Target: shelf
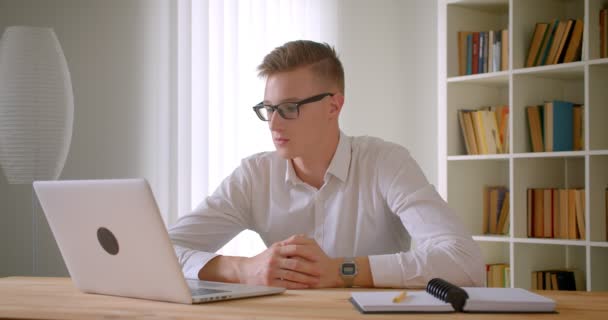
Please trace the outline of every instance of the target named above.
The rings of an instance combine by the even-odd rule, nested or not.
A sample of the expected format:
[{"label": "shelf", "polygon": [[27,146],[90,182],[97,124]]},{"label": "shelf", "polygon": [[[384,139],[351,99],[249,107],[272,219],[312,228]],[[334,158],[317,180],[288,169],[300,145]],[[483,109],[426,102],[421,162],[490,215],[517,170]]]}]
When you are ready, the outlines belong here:
[{"label": "shelf", "polygon": [[575,62],[551,65],[532,67],[527,68],[515,69],[513,72],[514,75],[528,75],[546,78],[556,79],[563,80],[584,80],[584,72],[585,62],[579,61],[580,62]]},{"label": "shelf", "polygon": [[[530,278],[533,271],[566,268],[576,270],[578,290],[608,290],[608,217],[606,213],[608,180],[608,76],[608,58],[599,59],[599,8],[608,7],[608,0],[502,0],[494,1],[472,0],[440,0],[438,4],[438,54],[439,58],[438,71],[439,167],[438,190],[461,219],[464,226],[481,249],[485,263],[510,263],[513,287],[531,288]],[[528,238],[527,190],[534,188],[571,189],[585,189],[585,239]],[[526,107],[543,105],[546,101],[567,101],[583,105],[584,137],[583,150],[556,152],[532,152]],[[581,50],[581,61],[525,68],[530,43],[537,23],[556,20],[582,19],[585,27]],[[458,110],[476,110],[482,107],[509,105],[509,153],[501,154],[467,155],[458,115]],[[506,71],[459,76],[458,43],[458,31],[471,31],[476,32],[509,29],[509,65]],[[483,234],[484,188],[490,186],[504,186],[510,189],[509,235],[497,235]]]},{"label": "shelf", "polygon": [[464,7],[468,9],[486,12],[495,14],[508,12],[508,8],[509,0],[449,0],[448,3],[450,5],[454,5]]},{"label": "shelf", "polygon": [[531,158],[562,158],[581,157],[585,157],[586,152],[582,151],[562,151],[560,152],[538,152],[520,153],[516,153],[511,156],[514,158],[522,159]]},{"label": "shelf", "polygon": [[604,155],[608,155],[608,150],[591,150],[593,151],[589,151],[589,155],[593,156],[595,155],[600,156]]},{"label": "shelf", "polygon": [[604,58],[600,59],[597,59],[589,60],[589,65],[608,65],[608,58]]},{"label": "shelf", "polygon": [[601,242],[595,241],[591,241],[590,244],[590,246],[595,247],[599,247],[608,248],[608,242]]},{"label": "shelf", "polygon": [[587,242],[584,240],[574,240],[562,239],[540,238],[513,238],[513,242],[518,243],[538,244],[555,245],[559,245],[580,246],[586,246]]},{"label": "shelf", "polygon": [[467,160],[465,161],[482,160],[505,160],[509,159],[509,154],[490,154],[486,155],[469,155],[449,156],[447,157],[448,161],[462,161]]},{"label": "shelf", "polygon": [[509,82],[509,71],[501,71],[499,72],[485,73],[469,75],[459,76],[452,77],[448,78],[448,83],[465,83],[485,85],[492,86],[507,86]]},{"label": "shelf", "polygon": [[507,242],[507,244],[510,240],[510,237],[506,235],[475,235],[474,234],[473,239],[477,241],[488,242]]},{"label": "shelf", "polygon": [[446,157],[448,161],[464,161],[487,160],[507,160],[511,158],[518,159],[547,158],[581,158],[586,156],[587,154],[592,155],[608,155],[608,150],[587,151],[573,151],[551,152],[537,152],[506,154],[499,154],[477,155],[455,155]]}]

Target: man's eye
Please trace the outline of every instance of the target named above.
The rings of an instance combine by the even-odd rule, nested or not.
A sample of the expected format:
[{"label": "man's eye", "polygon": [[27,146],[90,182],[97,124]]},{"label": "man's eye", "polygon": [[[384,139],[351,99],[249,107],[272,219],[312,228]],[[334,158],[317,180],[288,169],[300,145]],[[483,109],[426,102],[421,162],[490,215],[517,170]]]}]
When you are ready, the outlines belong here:
[{"label": "man's eye", "polygon": [[280,106],[284,112],[294,113],[292,112],[297,112],[297,108],[298,109],[296,104],[285,104]]},{"label": "man's eye", "polygon": [[265,111],[268,113],[272,113],[274,110],[273,108],[268,106],[264,106]]}]

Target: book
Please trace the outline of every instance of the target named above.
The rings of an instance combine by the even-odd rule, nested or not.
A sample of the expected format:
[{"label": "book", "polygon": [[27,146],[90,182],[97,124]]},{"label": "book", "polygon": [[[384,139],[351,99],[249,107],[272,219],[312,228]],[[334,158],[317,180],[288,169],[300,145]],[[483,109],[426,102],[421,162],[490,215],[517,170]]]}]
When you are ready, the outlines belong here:
[{"label": "book", "polygon": [[560,223],[559,214],[559,200],[560,202],[559,195],[559,189],[553,189],[552,192],[552,224],[553,238],[560,238],[560,228],[559,221]]},{"label": "book", "polygon": [[574,147],[573,136],[574,138],[573,123],[573,103],[564,101],[553,101],[553,114],[552,112],[553,120],[552,124],[553,126],[553,140],[552,151],[571,151]]},{"label": "book", "polygon": [[473,41],[473,37],[474,35],[475,34],[471,33],[467,35],[467,55],[466,70],[466,74],[471,76],[472,72],[472,63]]},{"label": "book", "polygon": [[551,44],[552,44],[555,32],[559,23],[559,20],[555,20],[549,27],[547,31],[544,36],[540,51],[535,62],[535,66],[540,66],[545,65]]},{"label": "book", "polygon": [[572,32],[572,28],[574,24],[574,20],[571,19],[566,22],[566,26],[558,49],[553,64],[562,63],[564,59],[566,50],[565,51],[566,46],[570,40]]},{"label": "book", "polygon": [[488,31],[488,39],[487,52],[488,52],[487,56],[487,60],[488,72],[493,72],[498,71],[494,69],[494,49],[495,35],[493,30]]},{"label": "book", "polygon": [[552,215],[553,211],[552,208],[553,200],[552,198],[553,194],[552,189],[546,188],[548,189],[543,189],[543,212],[541,212],[544,225],[543,228],[543,234],[539,237],[549,238],[553,238],[553,226]]},{"label": "book", "polygon": [[544,189],[534,189],[534,194],[533,223],[534,228],[533,233],[533,237],[543,237],[544,235]]},{"label": "book", "polygon": [[397,291],[352,292],[350,302],[362,313],[438,312],[456,312],[519,313],[523,312],[534,313],[554,313],[556,304],[554,300],[520,288],[491,288],[469,287],[459,287],[439,278],[435,278],[429,281],[424,291],[408,291],[405,299],[394,303],[392,299],[401,293]]},{"label": "book", "polygon": [[534,189],[527,189],[527,237],[530,238],[534,237],[534,217],[533,213],[534,207]]},{"label": "book", "polygon": [[573,110],[573,150],[583,150],[584,146],[583,145],[584,130],[583,125],[583,112],[584,110],[582,105],[574,105]]},{"label": "book", "polygon": [[604,9],[600,10],[600,58],[607,58],[608,56],[608,9]]},{"label": "book", "polygon": [[467,71],[467,60],[468,36],[472,34],[472,32],[464,31],[459,31],[458,34],[458,41],[459,63],[459,74],[460,76],[468,74]]},{"label": "book", "polygon": [[533,67],[536,59],[538,55],[544,36],[549,25],[548,23],[537,23],[535,27],[534,33],[531,40],[529,48],[528,55],[526,62],[526,67]]},{"label": "book", "polygon": [[557,290],[576,291],[576,270],[560,269],[554,269],[552,270],[541,270],[532,272],[532,277],[531,282],[533,290]]},{"label": "book", "polygon": [[543,136],[542,127],[543,129],[542,120],[542,108],[539,106],[529,106],[525,108],[528,121],[530,137],[531,144],[533,152],[544,152]]},{"label": "book", "polygon": [[508,42],[509,37],[509,33],[508,29],[503,29],[501,33],[501,70],[503,71],[508,70],[509,66],[509,53],[508,55],[509,49],[509,40]]},{"label": "book", "polygon": [[577,231],[576,218],[576,189],[568,189],[568,239],[578,239]]},{"label": "book", "polygon": [[577,19],[574,24],[571,37],[569,42],[567,48],[564,58],[564,63],[576,61],[580,60],[583,34],[584,25],[582,19]]},{"label": "book", "polygon": [[479,68],[479,49],[480,33],[478,32],[474,32],[473,34],[472,49],[472,74],[476,74],[480,73]]},{"label": "book", "polygon": [[575,202],[576,220],[577,228],[579,236],[579,239],[585,239],[585,189],[575,190]]},{"label": "book", "polygon": [[599,30],[600,36],[599,34],[600,40],[600,58],[602,58],[606,57],[606,51],[604,46],[605,36],[604,30],[604,26],[606,22],[604,18],[604,13],[605,9],[601,9],[599,13]]},{"label": "book", "polygon": [[560,222],[559,225],[560,225],[559,238],[568,239],[569,222],[568,215],[568,210],[569,206],[568,201],[568,193],[567,189],[559,189],[559,198],[560,202],[559,207],[559,214],[558,212]]},{"label": "book", "polygon": [[475,111],[471,112],[472,120],[476,137],[476,142],[479,154],[489,154],[488,141],[486,141],[486,130],[484,124],[484,120],[483,111]]},{"label": "book", "polygon": [[504,197],[502,204],[502,207],[499,216],[498,221],[497,232],[500,234],[505,234],[505,235],[509,233],[509,195],[510,195],[508,191],[506,191]]},{"label": "book", "polygon": [[466,153],[470,155],[476,153],[473,153],[473,151],[470,140],[469,140],[468,136],[465,122],[464,115],[465,112],[463,110],[459,110],[458,113],[458,117],[464,142],[465,142]]},{"label": "book", "polygon": [[552,43],[550,49],[549,48],[547,59],[545,63],[546,65],[555,64],[556,57],[558,54],[558,50],[562,42],[562,39],[564,35],[565,30],[566,32],[567,21],[560,21],[557,26],[556,29]]},{"label": "book", "polygon": [[500,67],[501,63],[501,58],[502,52],[501,45],[502,39],[501,41],[502,33],[503,32],[498,31],[495,33],[494,40],[494,51],[493,49],[494,55],[494,71],[501,71]]},{"label": "book", "polygon": [[544,114],[544,141],[545,151],[549,152],[556,151],[570,151],[574,149],[574,128],[573,130],[574,121],[573,112],[574,104],[570,102],[556,100],[556,101],[545,102],[543,116]]},{"label": "book", "polygon": [[485,32],[479,32],[479,42],[478,69],[478,73],[485,73],[484,67],[485,55],[485,51],[484,49],[486,40],[485,39]]}]

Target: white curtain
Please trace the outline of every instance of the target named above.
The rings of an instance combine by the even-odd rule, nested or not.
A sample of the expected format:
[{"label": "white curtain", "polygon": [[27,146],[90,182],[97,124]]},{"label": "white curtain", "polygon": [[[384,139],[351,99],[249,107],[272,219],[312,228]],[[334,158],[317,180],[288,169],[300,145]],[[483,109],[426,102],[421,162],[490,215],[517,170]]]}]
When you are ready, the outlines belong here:
[{"label": "white curtain", "polygon": [[[213,192],[224,178],[240,164],[241,159],[258,152],[274,150],[267,123],[260,121],[252,110],[252,106],[263,100],[264,81],[257,77],[256,67],[260,64],[264,56],[274,48],[290,40],[306,39],[325,42],[335,45],[337,24],[337,0],[208,0],[202,1],[192,0],[186,6],[187,14],[181,16],[186,22],[187,30],[179,30],[190,35],[189,44],[185,46],[180,45],[180,57],[191,63],[180,68],[189,78],[179,84],[189,86],[188,90],[179,90],[189,96],[180,98],[190,107],[180,109],[181,119],[188,118],[189,136],[182,136],[182,145],[179,151],[180,156],[188,159],[179,162],[179,166],[189,166],[178,175],[182,178],[180,193],[190,191],[181,196],[181,203],[189,202],[189,210],[179,210],[181,215],[194,208],[207,196]],[[263,251],[265,247],[258,235],[251,231],[244,231],[220,250],[220,254],[251,256]]]}]

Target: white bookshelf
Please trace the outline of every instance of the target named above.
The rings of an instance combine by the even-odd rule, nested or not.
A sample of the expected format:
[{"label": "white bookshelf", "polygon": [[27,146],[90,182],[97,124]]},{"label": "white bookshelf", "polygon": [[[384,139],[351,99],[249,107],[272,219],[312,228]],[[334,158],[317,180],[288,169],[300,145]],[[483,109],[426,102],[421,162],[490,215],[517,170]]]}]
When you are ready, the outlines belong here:
[{"label": "white bookshelf", "polygon": [[[606,236],[605,190],[608,186],[608,59],[599,59],[599,9],[608,7],[608,0],[440,0],[438,8],[438,151],[439,173],[438,190],[458,214],[482,249],[486,263],[508,263],[511,267],[511,285],[531,289],[531,271],[572,267],[580,271],[577,286],[578,290],[597,291],[608,291],[608,243]],[[527,188],[585,188],[586,206],[585,218],[586,238],[579,240],[527,238],[526,192]],[[565,100],[584,104],[585,142],[583,151],[532,153],[525,111],[525,106],[542,104],[546,100]],[[564,64],[523,68],[535,23],[577,18],[584,20],[583,48],[581,61]],[[509,152],[505,154],[485,155],[467,155],[457,116],[458,109],[477,108],[486,105],[509,105]],[[509,28],[509,69],[499,72],[462,76],[458,75],[458,55],[457,32],[498,30]],[[486,185],[504,185],[510,189],[510,231],[508,235],[482,235],[482,188]]]}]

